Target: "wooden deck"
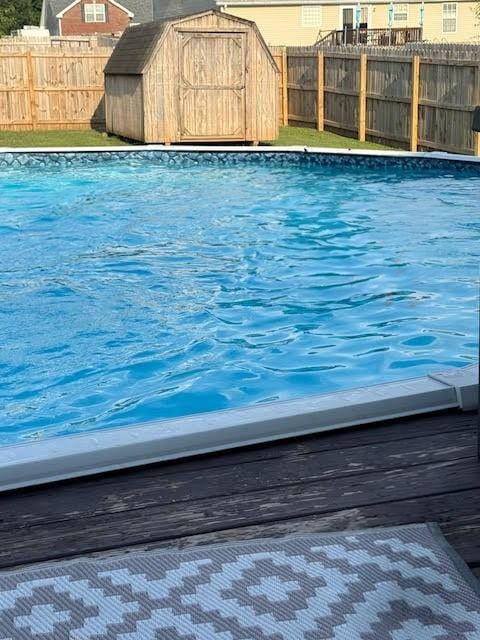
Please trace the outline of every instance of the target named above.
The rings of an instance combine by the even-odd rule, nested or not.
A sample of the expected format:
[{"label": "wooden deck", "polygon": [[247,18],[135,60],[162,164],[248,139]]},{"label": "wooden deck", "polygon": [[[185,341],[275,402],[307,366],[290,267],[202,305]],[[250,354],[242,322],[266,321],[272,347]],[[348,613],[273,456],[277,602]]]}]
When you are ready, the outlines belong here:
[{"label": "wooden deck", "polygon": [[133,545],[141,549],[163,546],[179,546],[254,537],[387,526],[437,520],[452,544],[472,567],[480,571],[480,466],[476,458],[476,415],[454,411],[290,440],[36,488],[0,495],[0,567],[8,567],[50,559],[102,552],[115,553]]}]

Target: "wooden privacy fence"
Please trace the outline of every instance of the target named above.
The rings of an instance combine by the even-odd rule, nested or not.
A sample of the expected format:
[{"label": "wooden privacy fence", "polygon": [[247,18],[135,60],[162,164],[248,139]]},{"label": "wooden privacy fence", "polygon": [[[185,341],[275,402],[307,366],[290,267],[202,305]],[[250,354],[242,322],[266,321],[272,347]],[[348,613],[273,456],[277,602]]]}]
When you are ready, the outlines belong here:
[{"label": "wooden privacy fence", "polygon": [[[272,47],[271,51],[280,71],[279,108],[281,124],[300,122],[314,126],[323,131],[323,127],[357,136],[361,141],[367,137],[390,145],[412,149],[430,149],[480,155],[480,136],[471,132],[473,106],[480,105],[480,59],[456,60],[403,54],[397,56],[380,53],[323,51],[301,48]],[[105,126],[103,69],[111,53],[109,47],[86,50],[61,51],[55,49],[0,53],[0,130],[73,129]]]},{"label": "wooden privacy fence", "polygon": [[103,69],[111,53],[111,49],[98,49],[94,51],[86,51],[70,53],[49,51],[45,52],[31,51],[16,53],[0,53],[0,130],[80,129],[103,125],[105,121],[104,104],[104,84]]},{"label": "wooden privacy fence", "polygon": [[480,135],[472,133],[471,128],[474,107],[480,104],[480,60],[425,59],[415,55],[409,57],[373,56],[363,53],[343,53],[313,50],[288,49],[286,64],[282,68],[283,86],[287,86],[288,120],[314,125],[321,131],[326,126],[331,129],[355,135],[363,142],[367,137],[380,142],[409,149],[443,150],[458,153],[480,155]]}]

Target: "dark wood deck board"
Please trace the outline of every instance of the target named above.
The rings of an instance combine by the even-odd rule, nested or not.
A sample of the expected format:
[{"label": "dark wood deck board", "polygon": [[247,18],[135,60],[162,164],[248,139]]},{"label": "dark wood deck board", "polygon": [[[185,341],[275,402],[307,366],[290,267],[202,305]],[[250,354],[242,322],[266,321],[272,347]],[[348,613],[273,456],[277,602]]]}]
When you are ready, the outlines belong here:
[{"label": "dark wood deck board", "polygon": [[41,487],[11,492],[0,496],[0,566],[5,567],[104,551],[110,553],[130,547],[183,546],[208,542],[305,532],[343,530],[431,521],[439,522],[446,536],[472,567],[480,567],[480,465],[476,461],[475,415],[452,411],[273,443]]}]

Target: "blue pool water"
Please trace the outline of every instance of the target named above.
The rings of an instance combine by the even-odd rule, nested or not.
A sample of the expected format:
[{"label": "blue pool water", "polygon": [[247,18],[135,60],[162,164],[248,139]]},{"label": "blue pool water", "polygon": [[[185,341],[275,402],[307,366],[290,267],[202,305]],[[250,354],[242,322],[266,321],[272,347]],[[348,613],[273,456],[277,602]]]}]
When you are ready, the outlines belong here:
[{"label": "blue pool water", "polygon": [[477,358],[476,311],[480,224],[479,216],[480,174],[440,169],[377,168],[259,164],[171,166],[134,158],[95,164],[44,168],[6,168],[0,175],[0,443],[11,443],[39,437],[67,434],[301,396],[422,375],[439,368],[469,364]]}]

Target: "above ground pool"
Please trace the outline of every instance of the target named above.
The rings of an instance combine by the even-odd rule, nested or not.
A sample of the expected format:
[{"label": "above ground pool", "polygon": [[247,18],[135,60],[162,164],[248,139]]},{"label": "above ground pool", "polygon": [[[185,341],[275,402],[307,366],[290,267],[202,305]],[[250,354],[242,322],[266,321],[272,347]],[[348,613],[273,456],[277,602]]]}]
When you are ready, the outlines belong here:
[{"label": "above ground pool", "polygon": [[470,364],[477,359],[477,288],[480,247],[480,165],[395,158],[275,153],[197,153],[159,152],[0,155],[0,444],[7,444],[286,399],[419,376],[440,368]]}]

